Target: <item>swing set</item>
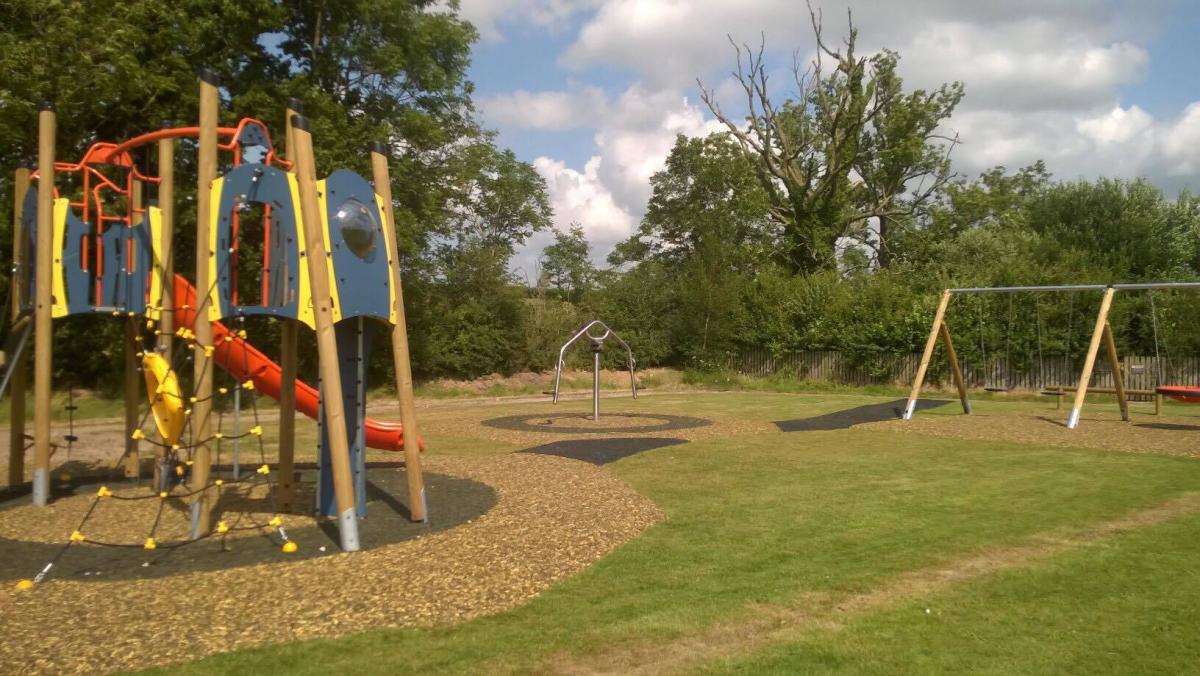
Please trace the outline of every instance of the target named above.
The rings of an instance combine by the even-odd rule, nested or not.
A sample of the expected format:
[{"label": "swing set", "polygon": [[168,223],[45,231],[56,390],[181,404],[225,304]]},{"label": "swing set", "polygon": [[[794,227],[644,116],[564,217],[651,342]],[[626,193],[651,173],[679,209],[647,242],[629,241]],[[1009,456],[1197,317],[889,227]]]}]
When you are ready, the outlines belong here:
[{"label": "swing set", "polygon": [[[1163,384],[1162,361],[1158,360],[1158,382],[1153,390],[1130,389],[1126,386],[1111,326],[1108,318],[1116,291],[1148,291],[1176,289],[1200,289],[1200,282],[1154,282],[1150,283],[980,287],[947,288],[943,291],[902,418],[911,420],[939,337],[944,345],[952,377],[965,415],[972,412],[963,370],[955,350],[946,316],[953,296],[993,294],[1009,294],[1004,360],[1000,379],[990,367],[982,389],[992,392],[1007,392],[1011,386],[1011,361],[1013,310],[1013,295],[1020,293],[1103,291],[1102,297],[1078,382],[1075,386],[1048,385],[1043,392],[1063,398],[1072,388],[1075,392],[1073,405],[1065,425],[1070,429],[1077,427],[1081,410],[1088,393],[1116,395],[1123,420],[1129,420],[1128,402],[1130,396],[1155,396],[1157,413],[1161,396],[1191,403],[1200,403],[1200,387]],[[1102,345],[1111,371],[1114,386],[1110,388],[1089,387]],[[1159,327],[1153,293],[1150,297],[1156,357],[1159,356]],[[1041,364],[1042,340],[1040,304],[1035,304],[1035,315],[1038,357]],[[979,312],[980,351],[987,364],[982,305]]]}]

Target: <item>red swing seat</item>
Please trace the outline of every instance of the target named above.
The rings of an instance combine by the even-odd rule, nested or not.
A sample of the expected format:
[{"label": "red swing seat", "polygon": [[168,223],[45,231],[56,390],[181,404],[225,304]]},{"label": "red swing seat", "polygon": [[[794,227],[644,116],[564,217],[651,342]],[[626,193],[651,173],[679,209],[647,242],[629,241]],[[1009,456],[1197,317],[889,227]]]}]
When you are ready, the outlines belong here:
[{"label": "red swing seat", "polygon": [[1160,386],[1155,388],[1157,393],[1175,400],[1188,403],[1200,403],[1200,387],[1194,386]]}]

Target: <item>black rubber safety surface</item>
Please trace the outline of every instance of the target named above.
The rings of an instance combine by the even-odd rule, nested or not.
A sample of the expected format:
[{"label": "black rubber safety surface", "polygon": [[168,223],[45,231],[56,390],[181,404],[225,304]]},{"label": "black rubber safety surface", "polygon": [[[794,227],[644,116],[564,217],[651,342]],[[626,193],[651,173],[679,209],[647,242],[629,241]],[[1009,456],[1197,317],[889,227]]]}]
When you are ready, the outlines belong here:
[{"label": "black rubber safety surface", "polygon": [[[846,429],[854,425],[900,418],[907,403],[907,399],[898,399],[894,401],[861,406],[814,417],[780,421],[774,423],[782,432],[796,432]],[[942,406],[951,402],[947,400],[937,400],[919,399],[916,403],[916,411],[925,410]]]},{"label": "black rubber safety surface", "polygon": [[[164,541],[158,550],[149,552],[139,547],[109,547],[84,543],[69,547],[51,571],[54,577],[91,581],[159,578],[186,573],[289,560],[304,559],[340,553],[338,534],[333,522],[324,521],[312,525],[287,529],[288,537],[299,545],[296,553],[282,554],[280,541],[271,528],[261,534],[231,538],[212,537],[172,549]],[[446,530],[474,519],[491,509],[498,502],[495,490],[479,482],[436,473],[424,473],[430,523],[413,523],[409,518],[406,477],[399,464],[368,463],[368,517],[359,521],[360,544],[364,550],[410,539],[432,532]],[[0,538],[0,580],[31,578],[62,550],[63,545]],[[296,494],[301,504],[313,504],[315,470],[300,471]],[[100,483],[76,482],[66,490],[83,494],[94,493]],[[17,496],[0,503],[0,511],[25,501],[29,497]],[[172,498],[170,508],[186,510],[188,506]],[[145,534],[131,533],[132,542]],[[237,514],[228,513],[231,524]]]},{"label": "black rubber safety surface", "polygon": [[[636,413],[601,413],[601,425],[595,425],[587,414],[571,413],[558,415],[534,414],[509,416],[482,421],[483,425],[494,428],[527,432],[574,434],[623,434],[667,432],[708,426],[712,424],[710,420],[686,416]],[[629,425],[615,426],[607,425],[614,418],[630,421]]]},{"label": "black rubber safety surface", "polygon": [[634,455],[651,450],[687,443],[686,439],[643,437],[628,437],[623,438],[591,439],[577,439],[557,441],[524,450],[519,452],[559,456],[599,465],[604,465]]}]

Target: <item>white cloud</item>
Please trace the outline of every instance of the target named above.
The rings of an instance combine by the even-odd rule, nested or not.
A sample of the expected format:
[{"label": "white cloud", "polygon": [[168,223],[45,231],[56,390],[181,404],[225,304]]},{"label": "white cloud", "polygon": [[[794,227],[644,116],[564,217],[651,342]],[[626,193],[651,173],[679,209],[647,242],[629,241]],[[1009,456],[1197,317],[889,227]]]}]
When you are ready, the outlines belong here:
[{"label": "white cloud", "polygon": [[598,170],[603,158],[595,157],[588,161],[582,173],[567,167],[560,161],[545,157],[538,157],[534,162],[534,168],[546,179],[551,205],[555,211],[554,224],[557,229],[566,231],[572,222],[581,224],[593,244],[613,244],[632,234],[635,221],[627,210],[618,205],[612,194],[600,181]]},{"label": "white cloud", "polygon": [[572,17],[595,6],[599,0],[460,0],[460,15],[472,23],[479,31],[482,38],[487,41],[498,41],[503,39],[502,24],[517,24],[532,25],[556,32],[564,29]]},{"label": "white cloud", "polygon": [[605,116],[608,105],[607,96],[602,89],[592,86],[582,86],[563,91],[530,92],[522,90],[480,98],[477,105],[491,124],[503,127],[554,131],[594,127]]}]

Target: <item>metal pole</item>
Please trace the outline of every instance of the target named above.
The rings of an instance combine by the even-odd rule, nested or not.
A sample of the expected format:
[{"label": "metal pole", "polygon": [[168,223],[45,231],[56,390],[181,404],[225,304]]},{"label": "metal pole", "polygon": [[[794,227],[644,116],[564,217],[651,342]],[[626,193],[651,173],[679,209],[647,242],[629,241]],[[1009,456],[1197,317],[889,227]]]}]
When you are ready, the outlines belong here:
[{"label": "metal pole", "polygon": [[191,489],[198,492],[192,504],[192,538],[197,538],[210,532],[211,510],[216,502],[208,487],[211,463],[211,449],[207,440],[211,437],[211,420],[213,381],[212,357],[205,352],[213,349],[212,329],[206,306],[210,290],[209,261],[213,254],[209,243],[211,212],[210,187],[216,176],[217,153],[218,77],[210,71],[202,71],[200,75],[198,165],[196,200],[197,225],[196,232],[196,288],[193,331],[197,345],[193,351],[194,367],[193,394],[197,401],[192,405],[191,427],[195,446]]},{"label": "metal pole", "polygon": [[593,341],[593,367],[593,421],[599,421],[600,403],[600,359],[602,346],[602,342],[598,341]]},{"label": "metal pole", "polygon": [[[27,354],[23,349],[7,357],[18,361],[13,367],[10,385],[10,441],[7,485],[20,486],[24,480],[24,471],[27,362]],[[24,228],[23,207],[30,184],[30,170],[26,167],[21,167],[16,170],[14,182],[13,263],[10,283],[11,309],[10,314],[14,327],[21,312],[28,291],[25,259],[27,234]]]},{"label": "metal pole", "polygon": [[346,552],[359,550],[357,515],[348,445],[342,386],[334,328],[332,318],[327,255],[324,242],[317,194],[315,170],[309,122],[301,116],[295,116],[292,121],[295,144],[295,157],[307,254],[314,308],[325,419],[330,447],[330,455],[341,545]]},{"label": "metal pole", "polygon": [[52,317],[52,292],[51,287],[53,258],[52,245],[53,220],[52,215],[55,182],[54,165],[56,129],[56,110],[50,102],[43,102],[39,107],[39,135],[35,288],[34,449],[32,500],[35,506],[44,506],[48,503],[51,423]]},{"label": "metal pole", "polygon": [[413,521],[428,521],[428,515],[414,399],[410,349],[408,337],[391,190],[386,150],[382,144],[375,143],[371,147],[372,172],[375,190],[383,200],[385,222],[382,226],[388,229],[387,242],[394,292],[393,311],[395,316],[391,338],[397,392],[403,435],[410,514]]}]

